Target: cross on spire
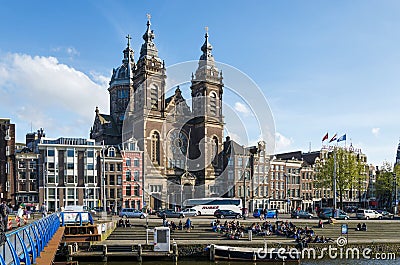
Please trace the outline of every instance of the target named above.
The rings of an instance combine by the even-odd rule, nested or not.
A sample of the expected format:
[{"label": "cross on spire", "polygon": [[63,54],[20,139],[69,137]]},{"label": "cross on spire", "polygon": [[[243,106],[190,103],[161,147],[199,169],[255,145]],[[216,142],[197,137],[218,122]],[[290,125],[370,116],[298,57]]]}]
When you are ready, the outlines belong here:
[{"label": "cross on spire", "polygon": [[127,45],[128,45],[129,48],[130,46],[130,40],[132,39],[130,35],[128,34],[126,37],[128,41]]},{"label": "cross on spire", "polygon": [[146,15],[148,20],[152,19],[151,18],[151,14],[147,13]]},{"label": "cross on spire", "polygon": [[208,33],[208,26],[206,26],[205,29],[206,33]]}]

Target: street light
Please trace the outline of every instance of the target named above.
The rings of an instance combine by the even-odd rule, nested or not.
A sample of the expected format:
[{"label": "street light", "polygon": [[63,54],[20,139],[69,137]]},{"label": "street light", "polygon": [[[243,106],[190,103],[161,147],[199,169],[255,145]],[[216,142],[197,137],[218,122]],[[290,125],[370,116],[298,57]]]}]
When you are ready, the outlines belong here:
[{"label": "street light", "polygon": [[398,203],[397,198],[397,178],[396,173],[393,173],[394,189],[394,194],[395,192],[394,197],[395,202],[394,209],[394,213],[396,216],[397,212],[397,207]]}]

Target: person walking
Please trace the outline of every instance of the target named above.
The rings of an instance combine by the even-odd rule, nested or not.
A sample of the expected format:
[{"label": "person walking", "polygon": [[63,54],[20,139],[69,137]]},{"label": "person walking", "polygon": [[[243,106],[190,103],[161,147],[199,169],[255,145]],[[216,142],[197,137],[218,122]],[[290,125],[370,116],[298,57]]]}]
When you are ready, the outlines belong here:
[{"label": "person walking", "polygon": [[190,232],[190,230],[192,226],[192,224],[190,218],[187,218],[185,225],[185,226],[187,230],[187,232]]},{"label": "person walking", "polygon": [[0,203],[0,208],[1,224],[3,227],[3,231],[7,231],[8,225],[8,215],[9,215],[11,211],[9,207],[6,205],[6,201],[2,201],[1,205]]},{"label": "person walking", "polygon": [[41,207],[42,217],[46,217],[47,215],[48,208],[47,207],[46,203],[43,203]]}]

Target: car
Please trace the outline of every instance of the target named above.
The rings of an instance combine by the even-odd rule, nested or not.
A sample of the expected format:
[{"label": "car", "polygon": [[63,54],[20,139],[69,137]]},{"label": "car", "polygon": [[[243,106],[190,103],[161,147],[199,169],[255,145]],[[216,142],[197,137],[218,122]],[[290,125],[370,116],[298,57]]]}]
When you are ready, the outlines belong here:
[{"label": "car", "polygon": [[169,209],[165,209],[167,210],[162,210],[157,213],[158,216],[162,218],[184,218],[185,216],[183,212],[177,212],[173,210]]},{"label": "car", "polygon": [[[332,212],[333,214],[333,208],[322,208],[318,216],[319,218],[324,219],[328,219],[333,217]],[[336,219],[340,219],[347,220],[350,218],[348,214],[345,212],[339,209],[336,209],[334,218]]]},{"label": "car", "polygon": [[142,219],[147,217],[147,214],[139,210],[132,208],[122,208],[119,214],[120,217],[129,218],[138,218]]},{"label": "car", "polygon": [[310,213],[303,210],[296,210],[291,213],[291,218],[297,218],[297,219],[301,218],[312,219],[314,217],[313,214]]},{"label": "car", "polygon": [[260,208],[256,209],[253,211],[253,217],[258,218],[260,218],[261,215],[263,215],[264,209]]},{"label": "car", "polygon": [[214,212],[214,216],[217,218],[222,218],[220,219],[227,218],[236,218],[236,219],[241,217],[242,215],[240,213],[232,211],[233,210],[221,210],[219,209]]},{"label": "car", "polygon": [[198,214],[196,210],[192,208],[186,208],[188,209],[183,209],[183,210],[179,212],[182,214],[184,215],[182,216],[189,217],[194,217],[198,215],[196,214]]},{"label": "car", "polygon": [[356,213],[356,217],[359,219],[383,219],[383,215],[380,213],[374,210],[368,209],[358,209]]},{"label": "car", "polygon": [[394,219],[394,214],[391,213],[385,210],[375,210],[379,213],[382,214],[382,218],[385,219]]},{"label": "car", "polygon": [[[277,214],[277,210],[275,209],[268,209],[267,212],[266,218],[276,218]],[[258,218],[260,218],[260,216],[264,217],[264,210],[261,208],[257,209],[253,212],[253,217]]]}]

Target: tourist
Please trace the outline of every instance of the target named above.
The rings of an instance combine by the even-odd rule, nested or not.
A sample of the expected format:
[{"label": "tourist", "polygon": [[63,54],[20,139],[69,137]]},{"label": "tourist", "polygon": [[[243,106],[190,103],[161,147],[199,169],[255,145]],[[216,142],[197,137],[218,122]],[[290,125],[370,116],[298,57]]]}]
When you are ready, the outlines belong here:
[{"label": "tourist", "polygon": [[47,216],[48,208],[45,202],[44,202],[41,207],[42,217],[46,217]]},{"label": "tourist", "polygon": [[7,206],[5,201],[2,201],[1,205],[0,203],[0,208],[1,222],[3,226],[4,231],[7,231],[8,223],[8,215],[9,215],[11,211],[9,207]]},{"label": "tourist", "polygon": [[125,221],[125,227],[131,227],[131,226],[130,222],[128,218],[126,218]]},{"label": "tourist", "polygon": [[187,218],[186,222],[185,223],[185,228],[187,229],[187,233],[188,231],[189,233],[192,226],[192,224],[190,218]]},{"label": "tourist", "polygon": [[362,229],[360,230],[364,231],[367,231],[367,228],[366,223],[363,223],[362,225]]},{"label": "tourist", "polygon": [[362,230],[362,226],[361,223],[358,223],[357,226],[356,231],[361,231]]},{"label": "tourist", "polygon": [[323,228],[324,226],[322,220],[320,219],[318,224],[318,228]]},{"label": "tourist", "polygon": [[116,226],[120,227],[124,227],[124,222],[122,218],[122,216],[118,222],[118,225]]}]

